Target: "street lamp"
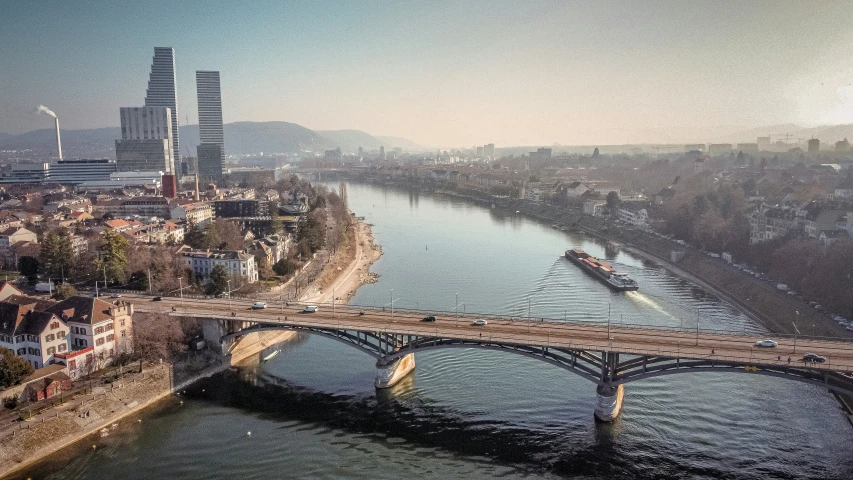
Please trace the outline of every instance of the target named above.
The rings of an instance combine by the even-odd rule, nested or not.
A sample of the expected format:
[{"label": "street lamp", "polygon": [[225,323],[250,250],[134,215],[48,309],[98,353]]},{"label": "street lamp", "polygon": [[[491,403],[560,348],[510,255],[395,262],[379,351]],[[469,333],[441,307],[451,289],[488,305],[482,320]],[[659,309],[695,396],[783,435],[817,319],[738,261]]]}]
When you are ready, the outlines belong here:
[{"label": "street lamp", "polygon": [[179,283],[179,288],[180,294],[181,304],[182,308],[184,304],[183,302],[182,283],[182,277],[178,277]]},{"label": "street lamp", "polygon": [[796,349],[797,337],[800,333],[798,326],[799,311],[795,311],[796,315],[796,321],[791,323],[793,324],[795,330],[794,343],[793,353],[796,354]]},{"label": "street lamp", "polygon": [[228,294],[229,304],[229,311],[233,310],[232,309],[231,292],[231,286],[230,288],[231,279],[227,280],[228,289],[227,296]]}]

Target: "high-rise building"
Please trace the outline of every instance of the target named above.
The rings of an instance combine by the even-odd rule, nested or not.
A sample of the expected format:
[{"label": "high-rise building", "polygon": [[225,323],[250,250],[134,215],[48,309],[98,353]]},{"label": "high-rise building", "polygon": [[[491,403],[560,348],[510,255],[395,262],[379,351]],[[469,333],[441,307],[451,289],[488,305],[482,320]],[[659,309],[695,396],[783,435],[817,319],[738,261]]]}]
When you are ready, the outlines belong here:
[{"label": "high-rise building", "polygon": [[[220,76],[219,71],[196,71],[200,144],[198,152],[199,173],[203,176],[215,180],[221,179],[224,165],[224,134],[221,97]],[[219,145],[220,159],[215,159],[213,149],[204,145]],[[201,152],[205,153],[203,158]]]},{"label": "high-rise building", "polygon": [[813,138],[808,140],[808,153],[811,154],[817,154],[819,151],[819,147],[820,143],[818,139]]},{"label": "high-rise building", "polygon": [[220,73],[216,71],[196,71],[197,90],[200,143],[209,143],[220,144],[224,153],[224,136],[220,79]]},{"label": "high-rise building", "polygon": [[486,145],[483,148],[483,155],[487,157],[494,157],[495,155],[495,144],[491,143]]},{"label": "high-rise building", "polygon": [[116,165],[117,171],[162,171],[168,174],[175,174],[174,168],[175,164],[172,137],[173,118],[169,107],[124,107],[120,108],[122,139],[116,141]]},{"label": "high-rise building", "polygon": [[222,161],[223,155],[221,145],[214,143],[203,143],[197,146],[197,162],[198,174],[201,179],[205,181],[209,181],[218,182],[222,180],[223,174],[223,168]]},{"label": "high-rise building", "polygon": [[480,146],[479,145],[476,149],[476,157],[479,158],[483,157],[484,148]]},{"label": "high-rise building", "polygon": [[386,158],[385,147],[380,145],[379,160],[385,160]]},{"label": "high-rise building", "polygon": [[171,173],[175,172],[175,164],[180,164],[180,153],[177,96],[174,52],[171,47],[155,47],[154,55],[145,100],[145,107],[168,107],[171,113],[172,137],[172,164],[167,171]]}]

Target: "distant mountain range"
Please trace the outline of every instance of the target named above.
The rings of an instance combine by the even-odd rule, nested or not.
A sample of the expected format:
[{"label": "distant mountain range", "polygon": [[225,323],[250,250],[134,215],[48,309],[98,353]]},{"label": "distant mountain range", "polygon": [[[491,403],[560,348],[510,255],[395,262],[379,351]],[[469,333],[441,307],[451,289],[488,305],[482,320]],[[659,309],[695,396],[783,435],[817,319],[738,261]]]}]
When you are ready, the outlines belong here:
[{"label": "distant mountain range", "polygon": [[[396,137],[377,137],[358,130],[314,131],[297,124],[285,122],[235,122],[224,125],[226,153],[235,155],[263,153],[295,153],[305,151],[320,151],[339,147],[345,152],[357,152],[360,146],[366,151],[376,150],[381,146],[390,149],[400,147],[406,150],[422,150],[420,146],[408,139]],[[61,130],[63,154],[67,157],[115,157],[114,141],[121,138],[120,127],[78,130]],[[21,150],[30,149],[47,157],[55,154],[55,131],[51,129],[41,129],[18,135],[13,135],[0,132],[0,150]],[[198,124],[180,127],[181,154],[195,156],[199,138]]]}]

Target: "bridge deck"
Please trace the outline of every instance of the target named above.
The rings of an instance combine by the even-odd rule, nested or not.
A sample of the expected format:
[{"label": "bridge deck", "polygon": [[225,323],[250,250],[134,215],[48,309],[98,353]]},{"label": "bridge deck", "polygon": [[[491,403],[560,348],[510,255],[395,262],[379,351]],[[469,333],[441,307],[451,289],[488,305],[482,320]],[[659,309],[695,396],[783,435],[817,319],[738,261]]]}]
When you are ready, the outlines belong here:
[{"label": "bridge deck", "polygon": [[[183,299],[164,297],[160,302],[153,302],[150,296],[126,295],[121,299],[134,303],[136,311],[239,321],[247,321],[278,325],[378,332],[546,347],[610,352],[689,359],[714,360],[752,365],[789,365],[803,367],[802,356],[806,352],[826,356],[827,362],[820,364],[805,364],[809,369],[853,373],[853,342],[839,340],[779,338],[777,348],[756,348],[753,343],[762,338],[720,333],[677,331],[637,326],[589,324],[576,322],[534,321],[466,315],[437,315],[437,322],[422,322],[423,313],[380,311],[368,310],[361,316],[358,309],[337,305],[334,316],[331,306],[322,306],[317,313],[302,313],[302,306],[269,304],[267,309],[251,310],[252,301],[234,299],[230,310],[228,299]],[[487,326],[475,326],[470,323],[479,317],[488,320]]]}]

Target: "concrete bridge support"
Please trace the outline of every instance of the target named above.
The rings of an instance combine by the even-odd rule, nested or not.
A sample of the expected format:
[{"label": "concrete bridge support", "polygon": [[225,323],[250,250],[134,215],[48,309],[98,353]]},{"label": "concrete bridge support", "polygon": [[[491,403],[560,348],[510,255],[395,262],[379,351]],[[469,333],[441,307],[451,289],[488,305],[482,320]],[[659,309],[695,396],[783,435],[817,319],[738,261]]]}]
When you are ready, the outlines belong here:
[{"label": "concrete bridge support", "polygon": [[611,422],[617,418],[621,411],[624,391],[623,384],[615,387],[598,385],[597,390],[597,400],[594,415],[596,420],[604,422]]},{"label": "concrete bridge support", "polygon": [[377,371],[375,381],[375,388],[388,388],[394,385],[409,374],[415,369],[415,358],[413,352],[402,357],[387,362],[381,359],[376,363]]},{"label": "concrete bridge support", "polygon": [[222,341],[222,337],[229,333],[230,322],[209,318],[202,318],[201,321],[203,337],[209,349],[220,354],[224,354],[223,350],[227,349],[228,345],[223,345]]}]

